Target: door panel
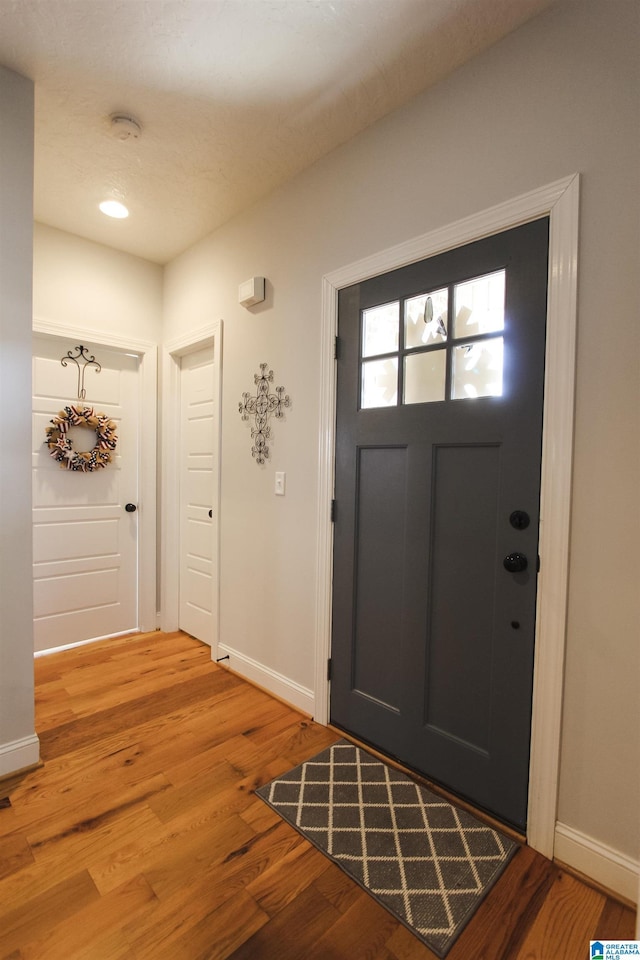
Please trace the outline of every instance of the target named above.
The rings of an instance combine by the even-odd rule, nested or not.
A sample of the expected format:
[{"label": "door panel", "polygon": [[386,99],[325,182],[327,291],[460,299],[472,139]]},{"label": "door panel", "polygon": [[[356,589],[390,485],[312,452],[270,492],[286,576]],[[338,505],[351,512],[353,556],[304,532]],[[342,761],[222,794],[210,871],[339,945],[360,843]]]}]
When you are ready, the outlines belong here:
[{"label": "door panel", "polygon": [[[33,380],[33,541],[34,563],[34,631],[36,651],[138,629],[138,513],[125,513],[124,503],[138,501],[138,425],[139,419],[138,358],[97,346],[88,346],[89,354],[95,354],[102,367],[99,375],[93,367],[86,371],[87,400],[77,401],[77,370],[73,364],[63,367],[60,359],[76,346],[65,338],[34,337]],[[89,474],[64,470],[49,456],[44,434],[50,419],[68,404],[81,402],[109,415],[118,425],[118,442],[114,460],[104,468]],[[76,450],[94,443],[90,430],[73,438]]]},{"label": "door panel", "polygon": [[[500,447],[496,445],[437,446],[434,450],[431,559],[430,614],[428,626],[428,658],[425,683],[426,726],[434,732],[459,739],[471,747],[486,753],[489,747],[491,687],[491,648],[494,631],[494,606],[484,598],[494,596],[496,587],[495,532],[498,521],[498,492]],[[438,678],[455,675],[455,691],[443,687]]]},{"label": "door panel", "polygon": [[181,520],[180,527],[180,580],[179,627],[200,640],[212,645],[214,640],[215,597],[214,570],[214,528],[210,512],[213,508],[213,472],[216,468],[214,446],[214,347],[206,347],[182,358],[180,377],[181,416],[180,481]]},{"label": "door panel", "polygon": [[[342,290],[339,299],[340,358],[338,362],[331,720],[520,828],[525,825],[534,637],[546,303],[548,224],[546,218]],[[525,572],[506,572],[502,559],[514,551],[529,557]],[[514,529],[508,518],[518,508],[532,517],[527,529]]]},{"label": "door panel", "polygon": [[[357,564],[355,574],[355,622],[353,664],[354,690],[392,711],[398,711],[402,695],[401,678],[395,662],[388,659],[385,642],[399,620],[402,608],[403,576],[402,558],[407,518],[406,486],[407,450],[401,447],[373,448],[364,447],[359,450],[357,505]],[[380,671],[379,664],[385,661],[387,669]]]}]

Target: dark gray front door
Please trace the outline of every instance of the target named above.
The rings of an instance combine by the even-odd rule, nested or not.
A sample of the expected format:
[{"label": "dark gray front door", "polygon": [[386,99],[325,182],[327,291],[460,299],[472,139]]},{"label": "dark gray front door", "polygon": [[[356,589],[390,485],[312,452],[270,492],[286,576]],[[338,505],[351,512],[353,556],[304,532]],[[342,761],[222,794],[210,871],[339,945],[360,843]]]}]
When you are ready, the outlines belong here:
[{"label": "dark gray front door", "polygon": [[526,822],[536,590],[549,220],[542,219],[340,291],[335,496],[331,721],[520,829]]}]

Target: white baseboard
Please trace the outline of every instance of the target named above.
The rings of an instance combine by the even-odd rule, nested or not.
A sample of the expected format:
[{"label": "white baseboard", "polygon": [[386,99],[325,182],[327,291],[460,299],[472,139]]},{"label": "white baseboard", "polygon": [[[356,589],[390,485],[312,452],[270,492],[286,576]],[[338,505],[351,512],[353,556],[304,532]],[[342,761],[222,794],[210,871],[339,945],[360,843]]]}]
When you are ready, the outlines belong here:
[{"label": "white baseboard", "polygon": [[100,636],[59,646],[37,651],[34,652],[34,659],[51,655],[99,642],[105,640],[112,639],[135,634],[141,632],[139,628],[132,628],[132,629],[108,635]]},{"label": "white baseboard", "polygon": [[5,777],[38,764],[40,757],[38,736],[34,733],[33,735],[0,745],[0,777]]},{"label": "white baseboard", "polygon": [[564,824],[557,822],[555,832],[554,857],[619,895],[635,903],[638,899],[639,885],[640,863],[615,850]]},{"label": "white baseboard", "polygon": [[224,644],[219,643],[217,649],[217,658],[229,655],[229,660],[222,661],[221,666],[228,666],[235,672],[286,702],[312,716],[314,712],[314,696],[313,691],[305,687],[251,658]]}]

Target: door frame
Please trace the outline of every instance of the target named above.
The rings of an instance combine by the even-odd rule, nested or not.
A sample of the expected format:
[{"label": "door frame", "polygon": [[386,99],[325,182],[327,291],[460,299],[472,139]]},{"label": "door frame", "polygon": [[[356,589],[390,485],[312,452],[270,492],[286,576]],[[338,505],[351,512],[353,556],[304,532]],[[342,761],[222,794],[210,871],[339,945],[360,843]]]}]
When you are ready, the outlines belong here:
[{"label": "door frame", "polygon": [[180,432],[180,371],[182,357],[213,345],[213,393],[216,410],[214,417],[214,450],[217,456],[217,467],[214,471],[212,497],[213,515],[212,519],[214,546],[213,551],[214,629],[211,657],[215,659],[218,650],[220,614],[220,512],[222,353],[223,320],[217,320],[206,326],[168,342],[162,348],[162,427],[161,480],[162,484],[161,507],[162,536],[161,553],[161,598],[160,625],[164,632],[178,631],[179,611],[180,483],[178,458],[167,456],[168,452],[178,448]]},{"label": "door frame", "polygon": [[315,666],[315,720],[326,725],[329,721],[329,682],[326,674],[331,644],[333,529],[330,516],[335,474],[336,372],[334,345],[337,329],[337,297],[340,289],[543,216],[550,218],[548,295],[541,482],[539,552],[541,559],[537,598],[527,836],[528,844],[549,859],[553,857],[557,804],[566,630],[573,443],[577,302],[577,270],[579,202],[579,174],[574,174],[444,227],[345,266],[322,277],[321,376],[319,438]]},{"label": "door frame", "polygon": [[138,515],[138,629],[142,632],[155,630],[157,623],[156,598],[156,550],[157,528],[156,480],[157,420],[157,345],[151,342],[136,340],[105,333],[85,327],[80,328],[37,318],[33,318],[32,334],[52,338],[72,339],[80,343],[87,341],[104,348],[139,357],[139,399],[138,490],[138,500],[141,505]]}]

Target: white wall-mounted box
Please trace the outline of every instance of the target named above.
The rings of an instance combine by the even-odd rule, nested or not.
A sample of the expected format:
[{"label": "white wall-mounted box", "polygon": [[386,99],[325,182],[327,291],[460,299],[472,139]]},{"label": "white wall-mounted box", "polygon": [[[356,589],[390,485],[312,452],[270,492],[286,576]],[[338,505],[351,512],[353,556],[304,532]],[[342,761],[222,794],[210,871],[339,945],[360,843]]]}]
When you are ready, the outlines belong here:
[{"label": "white wall-mounted box", "polygon": [[239,285],[238,294],[238,298],[240,305],[247,307],[264,301],[265,297],[265,277],[253,277]]}]

